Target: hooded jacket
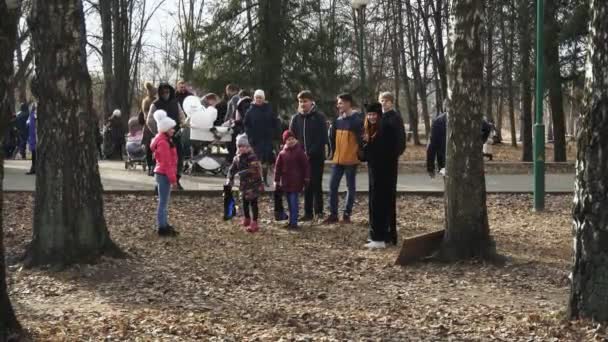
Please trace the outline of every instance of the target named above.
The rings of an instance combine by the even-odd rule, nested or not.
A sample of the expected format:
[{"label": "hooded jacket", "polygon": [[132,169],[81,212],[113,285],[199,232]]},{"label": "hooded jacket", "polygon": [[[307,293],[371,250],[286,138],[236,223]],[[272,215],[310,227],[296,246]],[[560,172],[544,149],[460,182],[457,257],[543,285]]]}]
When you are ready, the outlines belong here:
[{"label": "hooded jacket", "polygon": [[156,161],[156,166],[154,170],[155,173],[165,175],[171,184],[177,184],[177,163],[178,159],[176,147],[173,144],[170,137],[164,133],[158,133],[152,141],[150,147]]},{"label": "hooded jacket", "polygon": [[325,148],[328,143],[327,124],[325,115],[317,110],[314,106],[309,113],[298,113],[293,116],[288,129],[293,132],[297,139],[302,145],[306,153],[310,159],[324,160],[326,154]]},{"label": "hooded jacket", "polygon": [[[175,89],[167,83],[161,83],[158,87],[158,97],[151,106],[147,117],[146,124],[153,134],[157,134],[158,133],[155,120],[153,115],[155,111],[161,109],[168,113],[166,114],[176,122],[176,131],[178,131],[180,126],[185,120],[185,116],[175,94]],[[167,88],[170,92],[169,99],[167,100],[162,99],[161,94],[163,89]]]}]

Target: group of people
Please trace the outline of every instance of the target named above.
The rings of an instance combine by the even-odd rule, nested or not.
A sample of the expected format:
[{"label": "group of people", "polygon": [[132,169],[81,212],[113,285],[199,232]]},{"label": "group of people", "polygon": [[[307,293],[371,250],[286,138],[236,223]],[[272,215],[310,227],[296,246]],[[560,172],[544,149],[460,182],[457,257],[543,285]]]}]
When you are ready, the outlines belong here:
[{"label": "group of people", "polygon": [[5,158],[10,159],[17,157],[19,155],[24,161],[27,156],[27,149],[29,148],[31,155],[32,161],[30,169],[26,174],[31,175],[35,174],[36,152],[36,109],[33,104],[31,109],[26,103],[21,103],[19,112],[15,115],[13,114],[9,120],[7,132],[5,134],[3,144],[4,154]]},{"label": "group of people", "polygon": [[[366,246],[370,248],[385,248],[387,244],[397,244],[396,213],[396,193],[399,156],[405,152],[406,139],[402,117],[394,108],[394,96],[389,92],[380,94],[378,102],[366,105],[363,112],[355,111],[352,95],[344,93],[337,96],[338,118],[328,123],[326,116],[316,107],[313,93],[304,90],[297,95],[298,111],[292,117],[288,127],[281,134],[281,122],[265,99],[265,92],[257,89],[252,97],[230,84],[225,90],[228,96],[226,115],[222,120],[236,131],[230,151],[230,165],[225,185],[232,186],[238,177],[243,214],[242,225],[248,232],[255,233],[260,229],[258,200],[268,182],[269,171],[274,164],[274,184],[275,221],[287,221],[287,229],[298,229],[298,222],[317,220],[323,224],[350,223],[355,201],[357,169],[360,162],[367,161],[369,173],[369,240]],[[176,133],[188,124],[177,96],[170,86],[161,84],[158,88],[159,98],[147,108],[146,126],[153,137],[149,145],[155,164],[154,170],[158,191],[157,231],[160,236],[173,236],[179,234],[168,222],[167,212],[171,188],[179,188],[180,166],[180,143]],[[328,156],[333,162],[330,184],[329,216],[325,217],[322,185],[325,162]],[[338,188],[345,174],[347,186],[346,204],[340,220],[338,206]],[[304,214],[299,217],[299,195],[304,192]],[[273,145],[278,135],[282,145],[277,154]],[[287,211],[283,205],[283,200],[287,200]]]}]

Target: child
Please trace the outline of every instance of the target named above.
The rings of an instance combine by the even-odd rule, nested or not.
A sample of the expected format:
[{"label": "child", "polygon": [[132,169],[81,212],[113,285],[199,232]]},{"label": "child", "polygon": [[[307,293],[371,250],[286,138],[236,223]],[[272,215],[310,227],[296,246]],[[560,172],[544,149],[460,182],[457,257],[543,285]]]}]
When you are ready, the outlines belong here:
[{"label": "child", "polygon": [[299,206],[298,193],[303,191],[304,187],[310,182],[310,168],[308,160],[303,148],[299,144],[292,131],[286,130],[282,136],[284,144],[284,148],[279,154],[275,164],[275,172],[274,187],[280,187],[287,197],[289,212],[289,220],[288,229],[297,229],[297,225]]},{"label": "child", "polygon": [[[258,201],[259,194],[264,190],[262,179],[261,165],[250,145],[246,134],[242,134],[237,137],[237,142],[238,154],[234,159],[228,173],[227,185],[233,185],[235,174],[240,176],[239,187],[243,201],[244,218],[242,224],[250,233],[254,233],[259,230],[258,221],[259,216]],[[250,215],[253,214],[253,219]]]},{"label": "child", "polygon": [[157,211],[157,231],[159,236],[174,236],[178,235],[177,231],[168,224],[168,204],[170,196],[171,187],[177,185],[177,173],[176,175],[178,157],[176,147],[173,142],[172,138],[175,132],[174,128],[176,123],[173,119],[169,118],[164,110],[158,110],[154,112],[154,118],[157,124],[158,133],[152,141],[150,147],[156,161],[156,166],[154,170],[158,191],[158,195],[159,201]]}]

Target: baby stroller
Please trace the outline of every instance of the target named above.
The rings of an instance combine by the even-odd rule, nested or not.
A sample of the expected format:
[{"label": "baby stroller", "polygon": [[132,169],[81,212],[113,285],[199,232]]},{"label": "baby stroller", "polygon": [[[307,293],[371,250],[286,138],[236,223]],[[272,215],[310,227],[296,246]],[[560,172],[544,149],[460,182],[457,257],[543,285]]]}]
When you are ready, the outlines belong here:
[{"label": "baby stroller", "polygon": [[213,175],[226,175],[229,165],[227,165],[228,145],[232,140],[232,128],[223,126],[214,126],[214,122],[217,118],[217,110],[213,107],[203,108],[200,99],[194,96],[190,96],[184,100],[184,111],[189,115],[188,120],[190,127],[190,137],[193,147],[200,148],[200,152],[189,160],[188,173],[192,174],[196,168]]},{"label": "baby stroller", "polygon": [[144,172],[147,170],[147,166],[146,157],[145,147],[142,145],[143,133],[138,135],[132,137],[132,136],[127,135],[125,148],[127,155],[125,163],[125,170],[136,169],[137,165],[141,166]]}]

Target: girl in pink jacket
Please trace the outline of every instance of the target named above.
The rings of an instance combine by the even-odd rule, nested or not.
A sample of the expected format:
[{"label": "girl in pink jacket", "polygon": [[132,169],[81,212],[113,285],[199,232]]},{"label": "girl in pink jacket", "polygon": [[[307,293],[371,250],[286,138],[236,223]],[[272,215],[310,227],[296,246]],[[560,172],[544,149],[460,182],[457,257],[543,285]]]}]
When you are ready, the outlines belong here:
[{"label": "girl in pink jacket", "polygon": [[168,224],[168,204],[170,196],[171,187],[177,185],[177,163],[178,159],[176,147],[172,140],[175,130],[176,123],[173,119],[169,118],[164,110],[158,110],[153,114],[157,124],[158,133],[151,142],[150,148],[154,155],[156,162],[156,166],[154,170],[158,193],[157,224],[157,231],[159,236],[175,236],[178,234],[176,230]]}]

